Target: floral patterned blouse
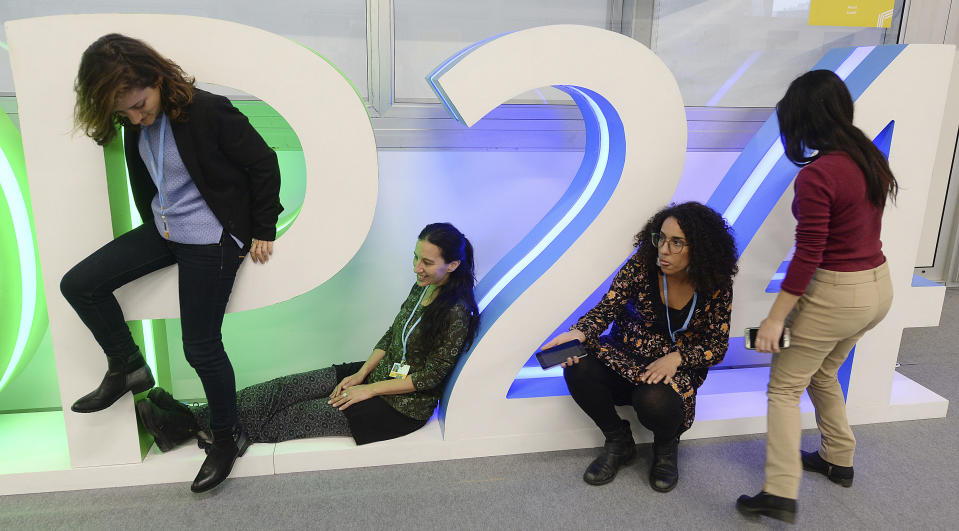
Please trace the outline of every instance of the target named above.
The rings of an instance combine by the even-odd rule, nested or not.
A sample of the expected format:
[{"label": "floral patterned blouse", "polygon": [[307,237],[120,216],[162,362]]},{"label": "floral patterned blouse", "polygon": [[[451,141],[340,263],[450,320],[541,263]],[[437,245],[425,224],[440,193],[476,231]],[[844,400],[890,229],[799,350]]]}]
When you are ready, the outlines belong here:
[{"label": "floral patterned blouse", "polygon": [[[666,308],[661,299],[656,271],[651,273],[635,253],[616,275],[609,290],[602,300],[572,327],[586,335],[585,349],[630,383],[639,384],[639,378],[649,363],[677,349],[683,360],[673,378],[672,388],[682,397],[684,405],[683,431],[691,427],[695,414],[696,391],[706,379],[708,368],[721,362],[727,349],[732,296],[731,286],[707,295],[699,292],[697,303],[687,329],[676,334],[676,343],[674,347],[666,328]],[[681,311],[681,320],[677,322],[675,313],[670,313],[673,329],[680,328],[689,309]],[[614,324],[609,335],[600,337],[610,324]]]},{"label": "floral patterned blouse", "polygon": [[421,334],[422,324],[409,331],[426,308],[417,302],[426,288],[414,284],[407,298],[403,303],[391,326],[387,330],[375,347],[387,352],[366,379],[366,384],[390,379],[389,374],[393,364],[400,362],[403,356],[403,328],[409,319],[406,363],[410,365],[409,375],[415,387],[414,392],[392,395],[384,395],[380,397],[398,411],[414,419],[425,420],[431,416],[443,391],[443,386],[465,344],[471,317],[468,310],[460,303],[449,309],[449,325],[430,352],[423,345],[424,339]]}]

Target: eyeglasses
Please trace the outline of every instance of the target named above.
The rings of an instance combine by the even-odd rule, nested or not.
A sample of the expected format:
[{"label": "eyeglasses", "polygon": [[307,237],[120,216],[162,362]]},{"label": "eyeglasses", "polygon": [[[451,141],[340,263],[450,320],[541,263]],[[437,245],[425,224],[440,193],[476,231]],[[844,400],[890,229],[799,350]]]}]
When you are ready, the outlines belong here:
[{"label": "eyeglasses", "polygon": [[678,238],[671,238],[661,233],[655,232],[651,234],[650,241],[657,247],[661,247],[668,242],[668,248],[671,253],[681,253],[688,244],[685,240]]}]

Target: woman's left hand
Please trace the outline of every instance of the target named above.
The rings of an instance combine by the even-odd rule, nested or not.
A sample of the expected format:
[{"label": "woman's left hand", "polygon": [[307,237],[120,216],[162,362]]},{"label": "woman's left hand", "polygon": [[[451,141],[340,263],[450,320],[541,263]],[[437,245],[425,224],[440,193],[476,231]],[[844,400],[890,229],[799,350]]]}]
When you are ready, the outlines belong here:
[{"label": "woman's left hand", "polygon": [[268,241],[253,239],[250,249],[249,254],[254,263],[258,263],[265,264],[269,259],[273,252],[273,241]]},{"label": "woman's left hand", "polygon": [[779,340],[783,333],[784,326],[784,322],[767,317],[762,322],[756,337],[755,344],[755,350],[760,352],[773,353],[780,353]]},{"label": "woman's left hand", "polygon": [[677,350],[653,361],[647,366],[645,372],[640,375],[640,381],[647,384],[657,384],[661,382],[667,384],[671,383],[673,377],[677,371],[679,366],[682,362],[682,358]]},{"label": "woman's left hand", "polygon": [[362,384],[346,388],[337,396],[331,399],[328,403],[342,411],[346,409],[351,405],[366,400],[375,396],[370,384]]}]

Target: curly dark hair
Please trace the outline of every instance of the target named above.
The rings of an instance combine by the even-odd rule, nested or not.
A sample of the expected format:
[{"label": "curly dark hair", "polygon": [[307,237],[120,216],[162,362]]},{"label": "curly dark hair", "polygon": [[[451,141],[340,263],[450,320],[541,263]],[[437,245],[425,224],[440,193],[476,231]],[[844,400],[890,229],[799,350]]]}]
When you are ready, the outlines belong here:
[{"label": "curly dark hair", "polygon": [[638,258],[644,263],[649,271],[657,271],[657,247],[651,243],[651,234],[660,231],[664,221],[670,217],[675,218],[684,234],[690,251],[689,277],[696,291],[702,294],[711,294],[720,289],[731,287],[733,277],[738,272],[736,244],[730,228],[722,216],[714,210],[698,202],[686,202],[679,204],[671,204],[655,214],[649,219],[644,227],[635,237]]}]

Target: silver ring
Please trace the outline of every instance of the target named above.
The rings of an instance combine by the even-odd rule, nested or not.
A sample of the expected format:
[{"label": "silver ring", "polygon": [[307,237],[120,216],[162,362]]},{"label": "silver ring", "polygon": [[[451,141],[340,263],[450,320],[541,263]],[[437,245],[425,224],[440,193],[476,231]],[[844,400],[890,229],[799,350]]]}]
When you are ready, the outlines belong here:
[{"label": "silver ring", "polygon": [[348,392],[344,391],[343,392],[341,395],[341,397],[347,397],[347,393]]}]

